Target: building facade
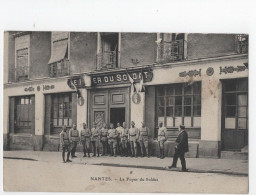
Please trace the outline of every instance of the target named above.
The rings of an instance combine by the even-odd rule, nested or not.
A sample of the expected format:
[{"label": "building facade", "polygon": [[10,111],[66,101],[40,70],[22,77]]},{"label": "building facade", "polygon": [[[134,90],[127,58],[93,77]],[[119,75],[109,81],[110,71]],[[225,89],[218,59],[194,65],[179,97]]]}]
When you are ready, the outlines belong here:
[{"label": "building facade", "polygon": [[59,143],[59,134],[63,125],[71,127],[73,123],[77,123],[79,131],[85,121],[90,128],[94,122],[99,126],[106,123],[128,122],[134,121],[137,127],[141,127],[141,122],[145,121],[151,132],[150,149],[151,155],[158,155],[157,137],[158,123],[162,121],[168,130],[168,140],[165,145],[166,149],[166,155],[173,156],[173,145],[178,132],[178,125],[185,124],[189,137],[189,152],[186,156],[219,158],[225,155],[225,151],[242,152],[248,147],[248,36],[235,34],[200,34],[168,33],[108,33],[86,32],[5,32],[4,85],[4,150],[34,150],[57,151]]}]

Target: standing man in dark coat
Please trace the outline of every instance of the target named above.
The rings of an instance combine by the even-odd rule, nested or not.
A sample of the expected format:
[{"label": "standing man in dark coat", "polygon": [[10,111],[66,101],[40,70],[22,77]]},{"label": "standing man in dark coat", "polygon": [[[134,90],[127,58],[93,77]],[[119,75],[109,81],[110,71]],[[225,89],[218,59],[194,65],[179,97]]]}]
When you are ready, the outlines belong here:
[{"label": "standing man in dark coat", "polygon": [[179,128],[179,132],[180,132],[176,140],[174,157],[173,156],[173,161],[172,165],[168,167],[170,169],[176,167],[177,162],[178,158],[180,158],[182,167],[182,171],[183,171],[187,172],[186,165],[185,156],[184,158],[185,153],[189,151],[188,144],[188,135],[186,131],[185,132],[185,127],[184,125],[180,125]]}]

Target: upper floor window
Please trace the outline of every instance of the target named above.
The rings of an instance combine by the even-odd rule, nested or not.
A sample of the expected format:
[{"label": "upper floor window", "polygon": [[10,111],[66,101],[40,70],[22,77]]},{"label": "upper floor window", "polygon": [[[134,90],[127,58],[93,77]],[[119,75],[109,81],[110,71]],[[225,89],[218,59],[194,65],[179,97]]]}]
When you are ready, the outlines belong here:
[{"label": "upper floor window", "polygon": [[23,81],[29,79],[29,69],[30,63],[29,59],[30,35],[26,34],[28,35],[25,35],[19,36],[15,38],[15,73],[16,81]]},{"label": "upper floor window", "polygon": [[156,43],[157,43],[157,60],[155,60],[159,63],[166,63],[176,61],[184,60],[185,58],[185,43],[186,45],[185,38],[185,34],[183,33],[175,34],[177,33],[160,33],[158,35]]},{"label": "upper floor window", "polygon": [[248,35],[242,34],[238,34],[240,35],[236,35],[236,45],[237,53],[248,53]]},{"label": "upper floor window", "polygon": [[49,67],[49,76],[51,77],[56,77],[70,75],[69,51],[68,53],[69,43],[69,32],[52,32],[52,42],[51,53],[51,57],[48,63]]},{"label": "upper floor window", "polygon": [[119,64],[119,50],[120,52],[119,44],[120,46],[119,41],[120,43],[119,33],[98,33],[98,38],[97,64],[97,69],[102,69],[117,68]]}]

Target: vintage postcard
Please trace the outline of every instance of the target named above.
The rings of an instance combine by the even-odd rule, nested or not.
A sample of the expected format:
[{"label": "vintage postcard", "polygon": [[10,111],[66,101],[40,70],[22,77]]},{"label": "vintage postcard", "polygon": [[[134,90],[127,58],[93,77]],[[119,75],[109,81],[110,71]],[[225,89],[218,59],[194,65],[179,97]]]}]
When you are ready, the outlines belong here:
[{"label": "vintage postcard", "polygon": [[95,192],[194,193],[248,193],[248,76],[249,72],[248,53],[249,34],[188,33],[166,32],[162,33],[114,32],[40,31],[4,31],[4,87],[3,152],[3,183],[4,191],[13,192]]}]

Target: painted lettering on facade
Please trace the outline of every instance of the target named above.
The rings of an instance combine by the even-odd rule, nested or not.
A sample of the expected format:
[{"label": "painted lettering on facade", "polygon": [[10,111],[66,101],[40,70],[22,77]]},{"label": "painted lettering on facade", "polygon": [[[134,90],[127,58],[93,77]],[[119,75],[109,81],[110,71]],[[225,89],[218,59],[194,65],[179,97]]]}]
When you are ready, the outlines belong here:
[{"label": "painted lettering on facade", "polygon": [[189,77],[198,76],[196,75],[201,76],[201,69],[198,70],[193,70],[180,72],[179,75],[180,77],[184,77],[189,76]]},{"label": "painted lettering on facade", "polygon": [[133,82],[139,82],[143,76],[144,83],[145,82],[149,82],[152,80],[153,76],[153,75],[152,71],[148,70],[146,71],[142,71],[138,70],[137,72],[128,72],[128,74],[126,72],[112,73],[106,73],[102,75],[99,75],[91,76],[91,80],[92,86],[100,85],[115,84],[128,83],[130,82],[129,79],[128,75],[135,81]]},{"label": "painted lettering on facade", "polygon": [[34,87],[27,87],[23,89],[25,90],[23,91],[28,92],[33,92],[34,91]]},{"label": "painted lettering on facade", "polygon": [[53,85],[43,85],[43,91],[45,91],[50,90],[55,88],[55,86]]},{"label": "painted lettering on facade", "polygon": [[224,67],[220,67],[220,73],[219,74],[225,73],[225,74],[229,73],[238,72],[244,71],[249,68],[245,66],[235,66],[237,67],[231,66],[226,66],[223,68]]},{"label": "painted lettering on facade", "polygon": [[[75,76],[77,77],[73,77],[69,79],[68,79],[67,83],[68,85],[71,89],[75,89],[76,86],[77,89],[84,88],[85,88],[85,83],[83,78],[79,76]],[[75,88],[74,86],[75,84]]]}]

